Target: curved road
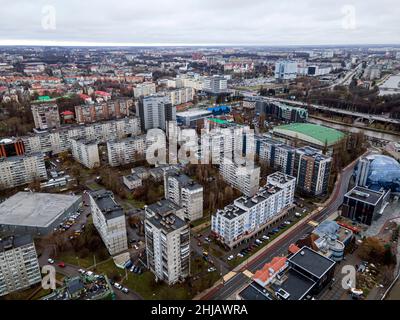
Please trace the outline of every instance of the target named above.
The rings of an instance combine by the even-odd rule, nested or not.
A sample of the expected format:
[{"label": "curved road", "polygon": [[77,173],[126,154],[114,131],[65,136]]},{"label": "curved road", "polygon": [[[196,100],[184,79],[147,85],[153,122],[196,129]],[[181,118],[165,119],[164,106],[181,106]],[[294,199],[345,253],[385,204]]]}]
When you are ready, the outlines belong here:
[{"label": "curved road", "polygon": [[[253,273],[257,270],[261,268],[274,257],[287,253],[288,247],[290,244],[295,242],[309,233],[314,229],[306,221],[293,230],[289,229],[287,234],[279,241],[267,249],[259,256],[247,264],[246,268]],[[344,194],[347,192],[348,186],[356,161],[342,171],[340,178],[334,191],[334,196],[330,201],[326,208],[312,217],[314,221],[321,222],[336,211],[343,202]],[[226,300],[233,294],[251,280],[241,272],[239,272],[226,283],[224,285],[220,285],[211,290],[211,291],[201,298],[201,300]]]}]

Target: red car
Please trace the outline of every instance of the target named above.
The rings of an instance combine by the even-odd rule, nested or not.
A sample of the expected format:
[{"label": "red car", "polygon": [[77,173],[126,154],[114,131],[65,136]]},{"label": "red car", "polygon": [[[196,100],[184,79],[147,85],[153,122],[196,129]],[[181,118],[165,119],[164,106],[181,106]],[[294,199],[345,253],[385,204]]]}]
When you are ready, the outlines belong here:
[{"label": "red car", "polygon": [[65,263],[64,262],[60,262],[56,265],[58,265],[58,267],[65,268]]}]

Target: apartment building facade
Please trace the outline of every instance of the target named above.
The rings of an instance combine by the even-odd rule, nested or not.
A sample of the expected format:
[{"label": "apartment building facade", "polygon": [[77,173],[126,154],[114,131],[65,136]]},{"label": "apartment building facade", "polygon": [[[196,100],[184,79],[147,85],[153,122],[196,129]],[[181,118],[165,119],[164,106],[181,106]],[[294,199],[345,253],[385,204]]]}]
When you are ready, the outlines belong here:
[{"label": "apartment building facade", "polygon": [[33,153],[33,154],[9,157],[7,158],[0,158],[0,189],[12,188],[18,186],[32,182],[36,180],[39,181],[45,180],[48,178],[44,160],[44,157],[42,153]]},{"label": "apartment building facade", "polygon": [[91,140],[89,141],[85,139],[70,139],[71,143],[71,152],[75,160],[90,169],[100,166],[100,161],[98,149],[98,144],[97,140]]},{"label": "apartment building facade", "polygon": [[194,221],[203,217],[203,187],[187,176],[174,169],[169,169],[164,172],[164,186],[165,198],[170,200],[183,208],[183,215],[179,217],[186,221]]},{"label": "apartment building facade", "polygon": [[70,139],[74,139],[83,138],[89,140],[96,140],[101,144],[113,139],[120,139],[130,135],[134,136],[141,133],[140,120],[136,117],[130,117],[116,120],[111,120],[83,125],[77,125],[64,127],[57,130],[21,137],[24,144],[26,153],[39,152],[52,152],[54,155],[71,149],[71,144]]},{"label": "apartment building facade", "polygon": [[157,280],[161,280],[171,285],[184,280],[190,273],[190,231],[189,224],[179,217],[182,213],[182,209],[171,201],[165,199],[151,205],[145,207],[145,238],[146,244],[147,262],[149,270],[153,272]]},{"label": "apartment building facade", "polygon": [[146,135],[140,135],[136,136],[126,138],[110,141],[107,142],[108,161],[111,167],[118,166],[127,164],[132,163],[136,161],[145,154],[146,148]]},{"label": "apartment building facade", "polygon": [[93,218],[93,222],[101,237],[110,255],[115,255],[128,250],[127,231],[126,226],[125,215],[123,209],[115,200],[112,192],[107,190],[101,190],[89,193],[91,213]]},{"label": "apartment building facade", "polygon": [[16,291],[24,289],[41,282],[42,278],[37,254],[34,243],[30,235],[25,235],[21,236],[13,236],[2,239],[0,239],[0,297]]},{"label": "apartment building facade", "polygon": [[287,213],[287,210],[293,205],[293,185],[295,182],[295,177],[284,176],[285,181],[280,178],[271,175],[268,183],[253,196],[243,196],[237,199],[231,204],[213,214],[211,220],[211,230],[216,239],[231,249],[251,237],[254,234],[265,228],[277,218]]},{"label": "apartment building facade", "polygon": [[137,84],[137,85],[134,89],[134,97],[136,98],[148,96],[156,93],[156,87],[155,83],[151,82],[142,82],[144,83]]},{"label": "apartment building facade", "polygon": [[35,128],[42,130],[46,130],[54,128],[60,128],[60,118],[57,104],[45,103],[40,104],[33,104],[31,107],[33,117],[35,126]]},{"label": "apartment building facade", "polygon": [[166,121],[176,121],[176,107],[172,105],[166,96],[162,94],[157,94],[139,98],[138,110],[138,114],[140,118],[141,124],[141,128],[146,131],[150,129],[157,128],[164,130],[166,129]]},{"label": "apartment building facade", "polygon": [[133,105],[133,101],[128,99],[120,99],[116,100],[111,100],[98,103],[85,104],[76,106],[75,107],[76,122],[81,124],[86,123],[90,123],[105,120],[123,118],[121,117],[129,116],[129,108]]},{"label": "apartment building facade", "polygon": [[332,161],[331,157],[322,154],[321,150],[310,147],[297,148],[296,150],[293,175],[297,178],[297,189],[301,192],[312,196],[316,196],[324,194],[327,192]]}]

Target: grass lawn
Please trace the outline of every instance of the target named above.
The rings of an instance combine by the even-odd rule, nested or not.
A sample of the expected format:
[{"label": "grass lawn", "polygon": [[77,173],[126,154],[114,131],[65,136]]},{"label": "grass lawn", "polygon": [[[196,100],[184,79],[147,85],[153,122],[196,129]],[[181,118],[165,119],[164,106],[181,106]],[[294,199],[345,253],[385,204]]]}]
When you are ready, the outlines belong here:
[{"label": "grass lawn", "polygon": [[[94,258],[93,254],[89,254],[88,256],[84,258],[80,258],[76,252],[72,251],[66,251],[57,256],[57,260],[62,261],[68,264],[76,265],[80,267],[85,268],[91,267],[94,263]],[[97,255],[96,257],[96,263],[102,262],[101,261],[101,260]]]},{"label": "grass lawn", "polygon": [[[218,272],[209,273],[205,270],[209,267],[202,259],[195,264],[192,258],[191,266],[193,275],[197,277],[186,281],[182,284],[177,284],[170,286],[163,282],[155,283],[155,278],[153,273],[147,271],[140,275],[135,274],[128,271],[127,273],[123,270],[116,267],[112,260],[100,264],[93,270],[98,273],[104,273],[111,279],[117,277],[121,278],[120,283],[137,293],[143,298],[147,300],[190,300],[198,293],[206,289],[218,280],[219,276]],[[126,273],[128,277],[126,280]]]}]

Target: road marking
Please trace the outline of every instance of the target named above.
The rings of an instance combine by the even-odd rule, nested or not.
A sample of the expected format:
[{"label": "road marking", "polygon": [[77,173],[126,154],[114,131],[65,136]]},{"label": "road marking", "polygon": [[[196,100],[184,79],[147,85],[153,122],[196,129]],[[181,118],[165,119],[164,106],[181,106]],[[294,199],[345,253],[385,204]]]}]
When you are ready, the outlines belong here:
[{"label": "road marking", "polygon": [[313,227],[317,227],[319,224],[319,223],[313,220],[311,220],[308,222],[308,226],[309,225]]},{"label": "road marking", "polygon": [[253,273],[252,273],[248,270],[247,269],[243,271],[243,274],[247,277],[251,279],[253,277]]}]

